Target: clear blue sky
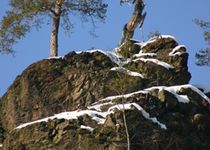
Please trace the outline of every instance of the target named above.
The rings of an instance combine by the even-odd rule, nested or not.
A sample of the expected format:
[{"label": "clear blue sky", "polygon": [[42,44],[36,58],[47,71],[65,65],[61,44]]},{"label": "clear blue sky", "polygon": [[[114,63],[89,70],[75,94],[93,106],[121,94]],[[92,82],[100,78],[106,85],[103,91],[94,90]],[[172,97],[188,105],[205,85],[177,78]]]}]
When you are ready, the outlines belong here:
[{"label": "clear blue sky", "polygon": [[[147,16],[144,24],[142,30],[136,30],[134,38],[140,40],[147,40],[148,34],[157,30],[162,34],[169,34],[175,36],[177,40],[180,44],[186,45],[188,51],[190,55],[188,63],[189,69],[192,75],[191,84],[199,84],[210,85],[210,67],[199,67],[195,65],[195,52],[206,46],[202,36],[202,30],[191,21],[195,18],[205,19],[209,21],[210,19],[209,13],[210,9],[210,0],[145,0],[146,6]],[[133,9],[130,5],[119,5],[119,0],[106,0],[109,4],[109,10],[108,8],[106,23],[98,23],[97,26],[96,33],[99,37],[95,38],[88,33],[92,28],[89,24],[81,23],[78,18],[72,17],[72,21],[74,25],[73,33],[68,37],[64,35],[61,30],[59,37],[59,55],[64,55],[73,50],[85,50],[93,47],[105,50],[110,50],[116,47],[120,39],[123,25],[128,21],[132,13]],[[2,96],[15,79],[17,75],[20,75],[24,69],[31,64],[39,60],[47,58],[49,54],[49,40],[51,25],[46,25],[40,31],[33,30],[23,39],[19,43],[14,46],[16,53],[15,57],[8,55],[0,55],[0,96]],[[9,0],[1,0],[0,5],[0,20],[5,13],[8,8],[7,4]]]}]

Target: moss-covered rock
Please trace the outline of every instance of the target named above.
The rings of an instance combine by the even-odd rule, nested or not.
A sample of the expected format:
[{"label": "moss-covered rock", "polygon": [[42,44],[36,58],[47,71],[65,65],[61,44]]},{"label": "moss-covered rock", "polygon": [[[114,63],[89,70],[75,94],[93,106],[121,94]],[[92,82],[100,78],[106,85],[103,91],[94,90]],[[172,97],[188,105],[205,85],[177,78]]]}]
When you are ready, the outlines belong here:
[{"label": "moss-covered rock", "polygon": [[128,40],[122,45],[121,46],[117,51],[122,57],[123,55],[123,58],[130,58],[134,56],[132,55],[139,53],[140,49],[140,46],[136,44],[139,42],[131,39],[130,39]]}]

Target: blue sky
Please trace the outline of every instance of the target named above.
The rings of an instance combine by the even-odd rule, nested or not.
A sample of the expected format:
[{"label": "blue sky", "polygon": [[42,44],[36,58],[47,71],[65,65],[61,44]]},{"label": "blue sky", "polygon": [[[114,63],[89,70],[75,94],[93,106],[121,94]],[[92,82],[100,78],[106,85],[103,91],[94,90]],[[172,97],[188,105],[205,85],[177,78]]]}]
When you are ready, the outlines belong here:
[{"label": "blue sky", "polygon": [[[206,46],[202,36],[202,30],[191,21],[195,18],[204,19],[210,21],[209,15],[210,5],[210,0],[145,0],[147,15],[145,22],[141,30],[136,29],[134,38],[140,40],[147,40],[150,32],[158,31],[162,34],[167,34],[175,36],[179,44],[185,44],[190,55],[188,62],[189,70],[192,75],[191,84],[199,84],[210,85],[210,67],[199,67],[195,65],[195,52]],[[128,21],[133,11],[133,7],[125,4],[121,6],[119,4],[119,0],[107,0],[109,6],[107,14],[107,18],[105,23],[97,23],[96,33],[98,37],[93,37],[89,32],[93,27],[89,24],[83,23],[79,20],[79,16],[70,18],[74,24],[73,32],[69,37],[62,33],[62,29],[59,35],[59,55],[64,55],[73,50],[85,50],[93,47],[105,50],[110,50],[116,47],[120,39],[123,25]],[[24,69],[36,61],[48,58],[49,54],[49,41],[51,25],[46,25],[38,31],[33,29],[25,38],[18,42],[18,44],[14,45],[14,50],[16,51],[15,58],[11,55],[0,55],[0,96],[2,96],[18,75],[20,75]],[[7,4],[9,0],[1,0],[0,20],[5,13],[8,8]]]}]

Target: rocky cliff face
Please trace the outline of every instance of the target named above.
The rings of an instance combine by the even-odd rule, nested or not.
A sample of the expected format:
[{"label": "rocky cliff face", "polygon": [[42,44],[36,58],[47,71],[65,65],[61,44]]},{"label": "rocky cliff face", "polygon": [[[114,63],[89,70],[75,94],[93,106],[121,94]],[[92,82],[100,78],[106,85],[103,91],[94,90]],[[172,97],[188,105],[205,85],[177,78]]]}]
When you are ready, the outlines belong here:
[{"label": "rocky cliff face", "polygon": [[[105,52],[97,50],[77,53],[71,52],[63,57],[43,60],[33,64],[26,69],[13,83],[0,101],[0,149],[9,150],[35,150],[39,149],[60,150],[70,149],[87,150],[91,149],[104,150],[118,150],[127,149],[127,137],[125,133],[125,121],[127,125],[132,149],[136,150],[141,149],[210,149],[210,116],[209,103],[210,105],[209,93],[204,93],[200,89],[188,84],[191,76],[188,71],[187,64],[188,54],[184,45],[179,45],[173,37],[169,36],[161,36],[150,39],[146,44],[130,40],[113,52]],[[125,114],[126,121],[123,119]]]}]

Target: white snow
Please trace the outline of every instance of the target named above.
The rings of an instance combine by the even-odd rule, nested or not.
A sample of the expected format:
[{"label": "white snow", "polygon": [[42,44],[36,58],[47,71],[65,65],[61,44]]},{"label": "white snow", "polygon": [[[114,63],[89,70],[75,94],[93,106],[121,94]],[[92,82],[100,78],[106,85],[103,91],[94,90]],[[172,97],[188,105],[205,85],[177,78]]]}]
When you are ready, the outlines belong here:
[{"label": "white snow", "polygon": [[[106,117],[108,112],[102,112],[104,113],[100,112],[91,110],[78,110],[69,112],[64,112],[57,114],[56,114],[53,116],[45,118],[35,121],[27,123],[25,123],[15,128],[18,129],[28,126],[29,125],[30,125],[41,122],[47,122],[48,120],[52,120],[56,118],[59,119],[63,119],[63,118],[68,120],[72,119],[76,119],[80,116],[82,116],[86,114],[92,118],[92,119],[96,121],[100,124],[103,124],[105,120],[105,116]],[[100,116],[102,117],[99,117]]]},{"label": "white snow", "polygon": [[91,131],[91,132],[95,129],[89,126],[87,126],[81,125],[80,127],[81,129],[85,129]]},{"label": "white snow", "polygon": [[[27,126],[37,123],[42,122],[46,122],[53,119],[57,118],[58,119],[68,119],[66,120],[72,119],[76,119],[80,116],[87,114],[89,116],[99,124],[104,124],[106,116],[115,112],[113,111],[116,109],[120,110],[125,109],[125,110],[129,109],[133,106],[139,110],[145,118],[150,120],[154,123],[156,123],[163,129],[167,129],[166,126],[158,121],[157,118],[153,117],[151,118],[149,114],[140,106],[136,103],[130,103],[128,104],[118,104],[113,106],[108,109],[108,111],[104,112],[95,111],[91,110],[79,110],[68,112],[63,112],[50,117],[45,118],[35,121],[23,124],[15,128],[16,129],[20,129]],[[90,130],[91,132],[95,129],[88,126],[81,125],[80,127],[84,129]]]},{"label": "white snow", "polygon": [[153,123],[157,123],[162,129],[167,129],[166,125],[159,122],[156,117],[152,117],[152,119],[149,114],[150,113],[148,113],[139,105],[135,103],[131,103],[140,111],[141,111],[142,115],[147,119],[151,120]]},{"label": "white snow", "polygon": [[149,91],[153,90],[158,89],[160,93],[161,90],[165,90],[173,94],[174,94],[178,101],[178,102],[185,103],[189,103],[190,101],[188,97],[186,96],[188,95],[181,95],[177,94],[178,90],[179,92],[180,90],[183,86],[173,86],[169,87],[163,86],[160,86],[156,87],[152,87],[145,90]]},{"label": "white snow", "polygon": [[108,54],[106,52],[100,49],[89,49],[91,50],[81,51],[77,51],[74,53],[79,54],[80,54],[84,52],[88,53],[92,53],[99,52],[105,55]]},{"label": "white snow", "polygon": [[189,103],[190,101],[187,95],[183,95],[177,94],[181,89],[182,88],[189,88],[196,92],[197,93],[202,97],[210,104],[210,100],[204,93],[194,86],[189,84],[185,84],[187,85],[174,86],[168,87],[163,86],[153,87],[146,89],[146,91],[154,90],[155,89],[159,89],[159,91],[162,90],[166,90],[170,92],[175,95],[179,102],[185,103]]},{"label": "white snow", "polygon": [[135,43],[141,47],[141,49],[145,47],[147,45],[154,42],[158,39],[161,38],[161,39],[166,38],[171,38],[175,40],[176,41],[175,37],[170,35],[161,35],[158,37],[154,37],[150,38],[147,42],[137,43]]},{"label": "white snow", "polygon": [[53,57],[48,57],[48,59],[63,59],[65,57],[63,56],[57,56]]},{"label": "white snow", "polygon": [[105,55],[110,58],[111,61],[115,63],[119,66],[123,66],[123,62],[120,60],[120,56],[114,51],[104,51],[100,49],[91,49],[93,50],[81,51],[77,51],[76,54],[82,54],[80,53],[85,52],[90,53],[99,52]]},{"label": "white snow", "polygon": [[141,74],[140,73],[131,71],[122,67],[115,67],[110,69],[113,71],[117,71],[125,73],[131,76],[140,77],[140,78],[144,78],[145,77]]},{"label": "white snow", "polygon": [[100,104],[96,103],[93,105],[86,107],[89,109],[95,109],[97,111],[101,111],[101,107],[107,105],[113,105],[112,101],[111,101],[104,103]]},{"label": "white snow", "polygon": [[210,86],[206,85],[196,84],[194,86],[205,91],[203,92],[206,93],[210,92]]},{"label": "white snow", "polygon": [[119,110],[124,110],[122,109],[127,110],[128,110],[132,108],[132,106],[133,106],[141,112],[144,118],[150,120],[154,123],[157,123],[161,128],[166,130],[167,129],[166,125],[163,124],[158,121],[156,117],[152,117],[152,119],[149,114],[149,113],[146,112],[141,106],[136,103],[131,103],[127,104],[120,104],[113,106],[109,108],[109,111],[112,111],[117,108]]},{"label": "white snow", "polygon": [[149,62],[147,61],[152,62],[158,65],[162,66],[167,69],[169,69],[167,70],[171,69],[175,68],[171,65],[165,62],[157,60],[157,59],[150,58],[144,59],[146,58],[138,58],[134,60],[131,60],[135,62],[138,61]]},{"label": "white snow", "polygon": [[107,98],[102,99],[92,105],[99,103],[100,102],[108,101],[111,101],[115,99],[124,98],[128,98],[141,93],[143,94],[147,94],[148,92],[149,91],[139,90],[141,91],[137,91],[132,93],[120,95],[105,97]]},{"label": "white snow", "polygon": [[119,55],[114,51],[109,51],[105,54],[111,59],[111,61],[115,63],[119,66],[123,66],[124,64],[121,60]]},{"label": "white snow", "polygon": [[154,42],[158,39],[156,38],[152,38],[150,39],[146,42],[135,43],[137,44],[135,45],[139,45],[141,48],[141,49],[148,45],[149,44]]},{"label": "white snow", "polygon": [[174,36],[170,35],[162,35],[159,37],[164,38],[170,38],[176,41],[176,38]]},{"label": "white snow", "polygon": [[[100,107],[103,105],[112,104],[111,100],[122,98],[128,98],[141,93],[144,94],[148,94],[150,90],[151,91],[157,89],[160,91],[162,90],[166,90],[171,93],[175,95],[179,102],[184,103],[189,103],[190,101],[187,95],[181,95],[177,93],[182,89],[180,88],[189,88],[196,92],[197,93],[206,100],[210,105],[210,100],[204,93],[194,86],[189,84],[185,84],[187,85],[172,86],[168,87],[164,86],[159,86],[153,87],[143,90],[138,91],[131,93],[122,95],[110,96],[100,100],[97,102],[93,104],[94,105],[87,108],[95,108],[96,110],[100,110]],[[109,101],[108,103],[100,104],[97,103],[103,102],[105,101]],[[99,105],[96,105],[97,104]]]},{"label": "white snow", "polygon": [[178,56],[182,54],[181,52],[178,52],[179,49],[184,47],[185,48],[187,46],[183,45],[179,45],[175,47],[169,54],[169,56],[174,56],[178,55]]},{"label": "white snow", "polygon": [[153,57],[157,55],[158,54],[152,53],[142,53],[142,51],[140,51],[139,54],[136,54],[132,57],[137,58],[147,56]]},{"label": "white snow", "polygon": [[185,88],[190,88],[194,91],[196,92],[202,97],[210,104],[210,99],[201,91],[196,87],[192,85],[188,84],[189,85],[185,85]]},{"label": "white snow", "polygon": [[172,87],[168,87],[164,89],[175,95],[178,100],[178,102],[185,103],[189,103],[190,101],[187,95],[181,95],[176,93],[180,90],[180,86],[176,86],[178,87],[174,86]]},{"label": "white snow", "polygon": [[[158,124],[162,129],[167,129],[166,125],[158,121],[156,117],[150,117],[150,114],[144,110],[141,106],[136,103],[116,104],[113,103],[112,100],[120,98],[128,98],[140,93],[147,94],[149,93],[149,91],[158,89],[160,93],[161,90],[166,90],[175,95],[179,103],[189,103],[190,101],[187,95],[182,95],[177,93],[183,88],[190,88],[204,98],[210,105],[210,99],[202,92],[197,88],[196,87],[189,84],[186,85],[174,86],[167,87],[165,86],[160,86],[148,88],[149,89],[142,90],[127,94],[114,96],[107,97],[98,101],[90,106],[89,106],[87,110],[77,110],[68,112],[64,112],[45,118],[31,122],[25,123],[15,128],[16,129],[20,129],[29,125],[30,125],[41,122],[47,122],[47,121],[55,119],[55,118],[60,119],[65,119],[69,120],[72,119],[76,119],[81,116],[85,115],[89,116],[99,124],[104,124],[107,115],[114,113],[116,109],[120,110],[124,109],[126,110],[131,109],[134,107],[139,110],[146,119],[150,120],[154,123]],[[111,107],[106,111],[102,112],[100,107],[106,105],[111,105]],[[86,129],[92,132],[94,128],[87,126],[82,125],[80,126],[82,129]],[[2,144],[0,144],[1,148]],[[94,109],[96,110],[91,110]]]},{"label": "white snow", "polygon": [[[134,38],[131,38],[130,40],[135,42],[139,42],[139,40]],[[134,42],[134,44],[135,44],[135,43]]]}]

